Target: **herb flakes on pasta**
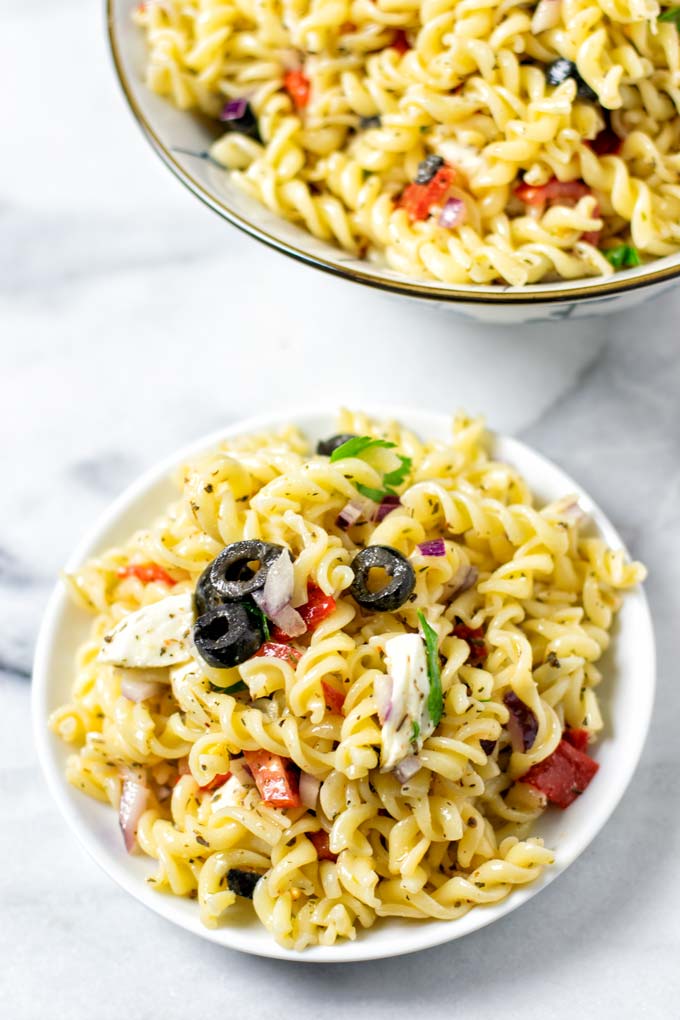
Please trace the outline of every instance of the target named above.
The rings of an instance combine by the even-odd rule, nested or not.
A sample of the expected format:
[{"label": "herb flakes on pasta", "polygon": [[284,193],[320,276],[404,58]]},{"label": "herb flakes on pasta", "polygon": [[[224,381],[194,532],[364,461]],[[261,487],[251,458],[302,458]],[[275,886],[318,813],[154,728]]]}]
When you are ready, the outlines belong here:
[{"label": "herb flakes on pasta", "polygon": [[[598,668],[623,591],[642,580],[645,568],[582,532],[584,517],[574,496],[541,507],[512,465],[491,460],[481,421],[459,417],[447,441],[423,441],[397,424],[343,411],[335,434],[311,452],[295,428],[227,440],[177,471],[178,497],[162,516],[66,578],[76,602],[94,615],[90,636],[77,653],[72,700],[52,713],[50,727],[74,748],[65,768],[70,783],[118,811],[122,852],[140,852],[155,862],[153,889],[193,898],[207,927],[229,924],[231,906],[252,898],[253,913],[280,944],[297,949],[353,938],[383,917],[455,920],[479,905],[499,902],[552,864],[554,853],[532,834],[533,822],[549,807],[564,809],[595,780],[598,766],[591,750],[603,725],[597,697]],[[350,515],[358,483],[383,492],[388,478],[400,489],[384,515],[376,502]]]}]

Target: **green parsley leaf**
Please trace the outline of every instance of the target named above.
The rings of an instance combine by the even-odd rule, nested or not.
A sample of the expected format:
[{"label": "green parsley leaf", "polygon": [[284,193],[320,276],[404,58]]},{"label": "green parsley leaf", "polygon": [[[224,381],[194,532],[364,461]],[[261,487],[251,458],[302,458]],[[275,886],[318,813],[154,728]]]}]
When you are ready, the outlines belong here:
[{"label": "green parsley leaf", "polygon": [[247,611],[259,624],[263,632],[265,642],[270,640],[270,634],[269,622],[264,612],[254,603],[246,601],[244,604]]},{"label": "green parsley leaf", "polygon": [[419,722],[414,720],[412,723],[411,743],[416,744],[420,735],[420,726]]},{"label": "green parsley leaf", "polygon": [[674,23],[680,31],[680,7],[671,7],[662,12],[657,19],[660,22]]},{"label": "green parsley leaf", "polygon": [[409,457],[399,456],[400,463],[400,467],[384,475],[383,482],[388,491],[393,488],[401,485],[410,471],[412,466],[412,461]]},{"label": "green parsley leaf", "polygon": [[367,498],[372,500],[377,503],[381,502],[383,498],[387,493],[383,490],[372,488],[359,483],[354,483],[356,488],[360,494]]},{"label": "green parsley leaf", "polygon": [[211,680],[209,681],[211,689],[219,693],[234,694],[248,689],[246,683],[241,680],[225,688],[221,687]]},{"label": "green parsley leaf", "polygon": [[428,671],[430,682],[430,690],[427,703],[428,712],[434,726],[439,725],[443,712],[443,695],[441,682],[437,633],[426,620],[423,613],[419,611],[417,615],[422,631],[423,638],[425,642]]},{"label": "green parsley leaf", "polygon": [[343,459],[362,456],[361,454],[372,448],[394,448],[395,444],[386,440],[378,439],[367,436],[358,436],[350,439],[335,449],[330,457],[330,462],[333,463]]},{"label": "green parsley leaf", "polygon": [[616,247],[604,250],[603,253],[612,266],[617,270],[639,266],[642,264],[637,248],[631,245],[624,244]]}]

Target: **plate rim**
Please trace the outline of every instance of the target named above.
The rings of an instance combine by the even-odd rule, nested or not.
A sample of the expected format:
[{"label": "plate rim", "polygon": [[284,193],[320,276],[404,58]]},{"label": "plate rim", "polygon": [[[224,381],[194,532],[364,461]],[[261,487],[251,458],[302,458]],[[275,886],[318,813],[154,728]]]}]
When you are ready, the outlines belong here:
[{"label": "plate rim", "polygon": [[[100,843],[92,828],[82,822],[75,807],[80,793],[67,782],[54,755],[64,745],[47,727],[51,648],[59,636],[58,619],[63,607],[70,602],[60,577],[51,592],[42,618],[33,660],[31,702],[34,741],[43,775],[63,818],[85,851],[114,882],[155,913],[191,932],[221,946],[261,957],[308,963],[350,963],[402,956],[447,943],[484,928],[522,906],[564,873],[593,841],[616,809],[636,770],[649,729],[654,702],[656,682],[656,653],[654,629],[650,606],[642,584],[634,589],[645,626],[649,668],[641,688],[647,693],[643,713],[637,717],[635,746],[627,752],[626,767],[618,772],[610,793],[581,827],[567,860],[549,866],[535,882],[514,889],[504,900],[484,908],[476,907],[457,923],[433,920],[411,923],[409,945],[371,947],[371,929],[361,933],[355,942],[346,941],[329,947],[315,946],[300,952],[281,947],[263,927],[264,938],[253,945],[241,938],[241,929],[224,925],[212,930],[201,925],[197,909],[187,918],[179,914],[178,897],[158,893],[126,868],[127,856],[113,857]],[[305,422],[324,417],[332,422],[337,413],[320,404],[295,410],[285,407],[239,420],[192,440],[149,466],[116,497],[95,520],[66,561],[62,571],[72,570],[101,548],[102,537],[132,503],[188,459],[210,449],[225,439],[291,424],[305,431]],[[629,553],[618,531],[601,508],[576,481],[557,464],[521,440],[489,429],[494,442],[500,442],[542,468],[558,472],[565,484],[565,492],[576,492],[607,542]],[[451,422],[452,414],[400,405],[375,403],[363,409],[372,419],[397,420],[419,433],[409,422],[419,419],[435,432]]]}]

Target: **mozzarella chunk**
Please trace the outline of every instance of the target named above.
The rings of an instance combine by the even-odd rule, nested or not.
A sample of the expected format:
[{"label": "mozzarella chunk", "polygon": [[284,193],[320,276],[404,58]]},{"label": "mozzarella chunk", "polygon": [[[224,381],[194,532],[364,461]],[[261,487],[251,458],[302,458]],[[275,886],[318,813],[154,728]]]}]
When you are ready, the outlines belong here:
[{"label": "mozzarella chunk", "polygon": [[99,661],[125,668],[155,668],[187,662],[192,656],[191,630],[193,622],[192,594],[188,592],[160,600],[126,616],[104,639],[104,643],[98,657]]},{"label": "mozzarella chunk", "polygon": [[243,769],[239,769],[238,773],[232,774],[228,780],[212,794],[210,810],[213,815],[222,812],[231,807],[254,807],[261,799],[253,780]]},{"label": "mozzarella chunk", "polygon": [[424,740],[435,730],[427,708],[430,685],[424,642],[419,634],[403,634],[389,638],[385,643],[385,659],[388,672],[392,680],[392,693],[389,713],[382,726],[382,742],[381,765],[384,771],[392,770],[403,758],[418,752],[422,748]]}]

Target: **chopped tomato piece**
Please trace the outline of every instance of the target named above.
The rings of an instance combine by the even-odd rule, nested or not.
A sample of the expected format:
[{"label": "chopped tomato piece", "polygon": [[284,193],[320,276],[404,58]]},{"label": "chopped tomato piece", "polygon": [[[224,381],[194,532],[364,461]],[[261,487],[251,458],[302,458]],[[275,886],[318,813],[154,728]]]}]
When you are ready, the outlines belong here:
[{"label": "chopped tomato piece", "polygon": [[585,144],[598,156],[615,155],[620,152],[624,141],[609,127],[605,127],[594,139],[585,140]]},{"label": "chopped tomato piece", "polygon": [[395,33],[395,37],[391,44],[391,48],[395,49],[402,55],[406,52],[411,49],[411,47],[408,41],[405,31],[400,29]]},{"label": "chopped tomato piece", "polygon": [[486,660],[488,653],[484,638],[484,632],[483,628],[471,628],[461,622],[457,622],[452,633],[457,637],[467,642],[470,647],[470,651],[467,662],[474,667],[478,667]]},{"label": "chopped tomato piece", "polygon": [[224,774],[217,774],[209,783],[199,786],[201,790],[210,792],[215,790],[222,786],[231,776],[231,771]]},{"label": "chopped tomato piece", "polygon": [[310,81],[301,70],[291,70],[286,73],[284,77],[284,86],[289,95],[298,109],[305,107],[308,104],[311,86]]},{"label": "chopped tomato piece", "polygon": [[302,656],[301,652],[287,644],[269,641],[264,643],[256,653],[254,657],[272,657],[287,661],[293,666],[296,666]]},{"label": "chopped tomato piece", "polygon": [[586,729],[578,728],[568,728],[563,732],[562,739],[570,744],[579,751],[584,752],[587,750],[590,738],[589,733]]},{"label": "chopped tomato piece", "polygon": [[277,808],[288,808],[301,806],[298,788],[298,778],[293,769],[292,761],[265,750],[243,751],[247,765],[251,771],[257,787],[264,803]]},{"label": "chopped tomato piece", "polygon": [[520,777],[520,781],[529,784],[546,795],[549,801],[563,809],[567,807],[586,789],[599,767],[598,763],[563,739],[549,757],[533,766],[524,776]]},{"label": "chopped tomato piece", "polygon": [[[303,605],[296,608],[302,618],[309,632],[313,631],[323,620],[334,612],[336,608],[336,602],[333,596],[326,595],[320,588],[309,582],[308,587],[308,601]],[[291,639],[280,628],[275,627],[270,636],[276,641],[285,641]]]},{"label": "chopped tomato piece", "polygon": [[144,583],[150,583],[156,581],[163,582],[169,586],[173,586],[177,583],[167,572],[162,566],[152,562],[142,564],[130,564],[117,570],[117,575],[122,578],[134,576]]},{"label": "chopped tomato piece", "polygon": [[337,855],[330,850],[328,833],[322,830],[316,832],[307,834],[308,838],[313,844],[316,850],[318,859],[323,860],[337,861]]},{"label": "chopped tomato piece", "polygon": [[428,183],[424,184],[412,183],[405,188],[397,203],[399,207],[405,208],[412,222],[423,220],[428,217],[433,206],[441,203],[447,192],[455,180],[456,173],[452,167],[444,166],[439,169]]},{"label": "chopped tomato piece", "polygon": [[325,702],[330,711],[342,715],[346,694],[324,680],[321,681]]},{"label": "chopped tomato piece", "polygon": [[297,608],[307,627],[308,631],[313,631],[323,620],[334,612],[336,608],[336,602],[333,596],[326,595],[320,588],[312,584],[308,584],[308,602]]},{"label": "chopped tomato piece", "polygon": [[575,202],[585,196],[592,194],[591,189],[582,181],[577,180],[563,182],[553,178],[544,185],[534,187],[523,182],[515,188],[515,195],[526,204],[533,206],[544,206],[548,201],[565,202]]}]

